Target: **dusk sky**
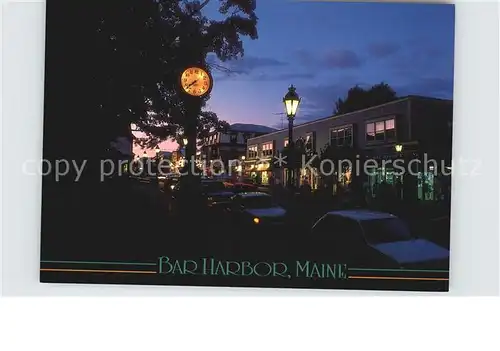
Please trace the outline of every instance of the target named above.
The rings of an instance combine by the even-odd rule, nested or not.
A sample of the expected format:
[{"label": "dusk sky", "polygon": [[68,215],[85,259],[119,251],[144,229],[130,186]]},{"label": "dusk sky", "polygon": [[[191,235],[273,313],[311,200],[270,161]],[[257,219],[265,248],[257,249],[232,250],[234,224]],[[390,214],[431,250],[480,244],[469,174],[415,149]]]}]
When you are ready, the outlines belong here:
[{"label": "dusk sky", "polygon": [[[354,85],[369,86],[383,81],[393,87],[399,96],[414,94],[443,98],[452,98],[453,91],[454,35],[454,9],[453,5],[313,2],[297,2],[289,0],[262,0],[257,3],[258,28],[259,38],[255,41],[244,39],[245,56],[241,60],[222,63],[236,73],[228,74],[214,71],[214,85],[208,107],[229,123],[252,123],[281,128],[281,116],[275,114],[283,112],[282,99],[290,84],[294,84],[302,100],[296,119],[297,124],[331,115],[337,98],[344,97],[348,89]],[[216,8],[219,2],[214,0],[206,12],[207,17],[217,17]],[[176,145],[169,142],[161,145],[162,149],[172,150]]]}]

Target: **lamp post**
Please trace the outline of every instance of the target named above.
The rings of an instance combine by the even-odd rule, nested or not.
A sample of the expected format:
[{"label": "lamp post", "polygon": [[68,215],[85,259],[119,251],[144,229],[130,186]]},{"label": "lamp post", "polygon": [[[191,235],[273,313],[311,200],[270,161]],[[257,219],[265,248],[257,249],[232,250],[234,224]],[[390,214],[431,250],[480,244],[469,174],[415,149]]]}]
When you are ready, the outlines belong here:
[{"label": "lamp post", "polygon": [[143,177],[147,176],[148,170],[149,170],[148,155],[146,151],[144,151],[142,155],[142,172],[141,172]]},{"label": "lamp post", "polygon": [[156,156],[155,159],[156,165],[155,167],[156,171],[156,175],[155,179],[158,180],[159,173],[160,169],[160,154],[161,150],[158,144],[155,149]]},{"label": "lamp post", "polygon": [[[285,106],[285,111],[287,116],[288,122],[288,148],[290,151],[289,155],[292,156],[294,146],[293,135],[293,125],[295,116],[299,105],[301,100],[296,92],[296,89],[292,84],[289,88],[287,93],[283,99],[283,102]],[[294,161],[292,158],[292,164],[288,167],[287,185],[291,188],[294,183],[293,175],[294,173],[294,169],[290,167],[290,166],[294,167]]]},{"label": "lamp post", "polygon": [[[396,191],[398,199],[402,199],[404,195],[403,184],[404,183],[403,179],[404,175],[405,174],[397,176],[397,178],[395,184]],[[402,144],[396,144],[395,143],[394,148],[398,155],[398,158],[402,158],[403,146]]]}]

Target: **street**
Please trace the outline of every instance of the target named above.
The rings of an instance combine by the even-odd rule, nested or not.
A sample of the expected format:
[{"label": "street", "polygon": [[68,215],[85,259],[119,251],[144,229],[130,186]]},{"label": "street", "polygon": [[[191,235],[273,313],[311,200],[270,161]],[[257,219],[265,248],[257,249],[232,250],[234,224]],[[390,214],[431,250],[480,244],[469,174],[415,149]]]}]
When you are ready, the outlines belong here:
[{"label": "street", "polygon": [[[147,262],[156,263],[159,257],[164,256],[188,260],[211,258],[224,261],[273,262],[283,262],[288,267],[294,267],[298,262],[316,259],[304,251],[306,246],[310,247],[311,212],[300,215],[301,208],[289,208],[291,218],[281,225],[242,227],[220,209],[208,209],[203,213],[175,216],[169,213],[167,197],[155,184],[144,182],[133,182],[109,187],[68,192],[59,190],[58,196],[50,194],[55,199],[50,206],[44,206],[43,235],[41,261]],[[315,279],[297,278],[292,280],[273,277],[258,280],[241,277],[237,280],[231,279],[231,286],[333,287],[348,288],[362,288],[368,281],[359,279],[346,284],[342,281],[327,281]],[[149,284],[188,285],[228,285],[228,277],[219,276],[201,277],[172,276],[166,277],[120,277],[115,281],[140,283],[145,278]],[[408,286],[397,280],[383,280],[374,285],[372,281],[368,282],[373,289],[395,289],[418,290],[424,285],[435,286],[434,290],[442,290],[447,281],[428,281],[422,280]],[[42,272],[43,281],[67,280],[77,282],[114,283],[102,274],[78,277],[73,274]]]}]

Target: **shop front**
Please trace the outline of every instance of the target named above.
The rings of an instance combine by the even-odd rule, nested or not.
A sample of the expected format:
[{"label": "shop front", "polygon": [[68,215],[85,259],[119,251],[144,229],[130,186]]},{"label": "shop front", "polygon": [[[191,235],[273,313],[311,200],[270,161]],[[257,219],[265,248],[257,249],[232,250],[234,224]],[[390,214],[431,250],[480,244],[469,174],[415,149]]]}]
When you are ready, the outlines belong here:
[{"label": "shop front", "polygon": [[370,158],[370,164],[373,167],[367,167],[366,172],[366,185],[368,196],[375,199],[381,192],[381,187],[388,187],[395,194],[397,198],[408,200],[433,201],[437,199],[436,192],[436,181],[438,177],[437,170],[432,166],[427,167],[421,159],[414,145],[410,145],[405,151],[399,152],[387,152],[387,149],[381,149],[387,153],[380,153],[380,148],[378,154],[372,154]]},{"label": "shop front", "polygon": [[248,166],[248,174],[255,184],[264,185],[269,185],[272,178],[272,172],[270,162],[266,161],[260,161],[262,162],[257,162]]},{"label": "shop front", "polygon": [[308,184],[310,185],[313,190],[317,189],[318,188],[319,178],[319,173],[317,169],[309,167],[304,168],[300,169],[300,176],[299,185]]}]

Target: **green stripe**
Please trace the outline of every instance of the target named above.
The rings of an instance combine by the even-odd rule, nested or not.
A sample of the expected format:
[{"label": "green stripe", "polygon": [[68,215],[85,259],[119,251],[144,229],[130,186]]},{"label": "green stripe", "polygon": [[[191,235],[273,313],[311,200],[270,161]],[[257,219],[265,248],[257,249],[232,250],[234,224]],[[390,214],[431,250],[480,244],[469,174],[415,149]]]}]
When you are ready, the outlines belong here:
[{"label": "green stripe", "polygon": [[42,260],[41,263],[55,263],[82,264],[100,264],[121,265],[143,265],[156,266],[156,263],[132,262],[109,262],[89,261],[54,261]]},{"label": "green stripe", "polygon": [[443,273],[447,273],[450,271],[446,270],[429,270],[409,269],[379,269],[373,268],[375,269],[367,268],[348,268],[348,271],[377,271],[384,272],[382,271],[393,272],[430,272]]}]

